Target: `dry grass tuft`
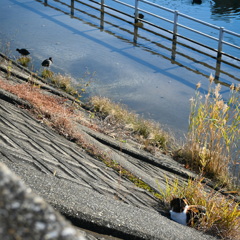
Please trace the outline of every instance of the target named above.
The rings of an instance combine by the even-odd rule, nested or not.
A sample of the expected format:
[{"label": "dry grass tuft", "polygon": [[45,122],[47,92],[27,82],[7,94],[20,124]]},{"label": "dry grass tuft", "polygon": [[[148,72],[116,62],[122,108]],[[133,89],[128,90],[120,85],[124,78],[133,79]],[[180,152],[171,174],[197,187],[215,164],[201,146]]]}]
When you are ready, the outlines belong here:
[{"label": "dry grass tuft", "polygon": [[72,86],[72,78],[70,76],[66,75],[58,74],[54,74],[50,79],[51,81],[54,85],[55,86],[72,95],[78,95],[78,92],[75,87]]},{"label": "dry grass tuft", "polygon": [[153,146],[162,149],[166,150],[169,146],[170,142],[174,138],[172,136],[161,128],[159,124],[152,121],[145,120],[141,118],[136,114],[132,113],[127,110],[125,106],[111,102],[108,98],[96,97],[91,97],[90,102],[93,106],[95,111],[101,114],[102,118],[107,119],[111,121],[117,122],[121,122],[125,128],[132,132],[135,136],[139,136],[139,140],[145,145],[145,148],[148,148],[148,146]]},{"label": "dry grass tuft", "polygon": [[74,79],[69,75],[65,75],[59,74],[61,73],[56,74],[51,71],[47,69],[44,69],[42,73],[42,77],[49,80],[49,82],[55,86],[56,88],[60,89],[77,98],[83,97],[82,96],[82,94],[85,93],[87,87],[89,86],[91,78],[90,80],[89,80],[81,78],[79,79],[77,84],[74,84]]},{"label": "dry grass tuft", "polygon": [[42,72],[41,75],[44,79],[51,79],[54,75],[54,73],[50,70],[45,68]]},{"label": "dry grass tuft", "polygon": [[[240,101],[239,88],[231,87],[230,96],[227,102],[223,99],[220,93],[221,88],[218,84],[213,89],[212,84],[213,80],[210,76],[210,84],[207,95],[204,97],[201,96],[198,90],[196,90],[195,98],[191,99],[191,107],[189,131],[187,141],[183,151],[183,155],[191,169],[199,171],[204,175],[219,181],[223,184],[231,185],[232,179],[229,169],[230,164],[238,169],[238,163],[237,158],[239,157],[240,149],[240,107],[239,103]],[[239,181],[239,179],[235,179],[235,183]]]},{"label": "dry grass tuft", "polygon": [[29,57],[23,56],[19,58],[18,57],[17,62],[19,62],[22,66],[27,67],[29,63],[31,60]]}]

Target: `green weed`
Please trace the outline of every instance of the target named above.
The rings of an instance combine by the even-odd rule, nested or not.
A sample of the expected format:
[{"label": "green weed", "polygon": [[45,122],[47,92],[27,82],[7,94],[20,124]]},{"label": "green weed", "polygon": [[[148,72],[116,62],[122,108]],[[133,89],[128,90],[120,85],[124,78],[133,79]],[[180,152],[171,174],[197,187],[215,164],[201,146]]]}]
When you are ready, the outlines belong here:
[{"label": "green weed", "polygon": [[7,67],[7,78],[9,78],[11,76],[12,72],[12,61],[9,61]]},{"label": "green weed", "polygon": [[53,77],[54,73],[50,70],[45,68],[42,72],[41,75],[44,79],[51,79]]},{"label": "green weed", "polygon": [[31,60],[29,57],[23,56],[19,58],[18,57],[17,62],[19,62],[22,66],[27,67],[29,63]]},{"label": "green weed", "polygon": [[51,81],[54,85],[55,86],[72,95],[77,95],[78,93],[77,89],[73,86],[72,82],[73,82],[71,77],[67,75],[58,74],[54,74],[50,79]]}]

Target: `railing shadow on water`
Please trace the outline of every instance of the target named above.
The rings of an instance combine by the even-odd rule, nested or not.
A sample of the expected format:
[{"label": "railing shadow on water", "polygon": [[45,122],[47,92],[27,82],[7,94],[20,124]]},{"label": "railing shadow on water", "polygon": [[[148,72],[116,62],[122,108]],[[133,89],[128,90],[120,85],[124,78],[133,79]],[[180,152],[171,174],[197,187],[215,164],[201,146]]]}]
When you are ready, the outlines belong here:
[{"label": "railing shadow on water", "polygon": [[[220,74],[224,74],[234,80],[240,81],[240,78],[228,72],[221,70],[222,63],[226,64],[236,69],[240,69],[240,65],[235,64],[228,61],[228,58],[235,60],[235,62],[240,63],[240,59],[223,52],[222,51],[222,45],[225,44],[235,47],[240,50],[240,47],[223,41],[223,32],[231,33],[236,36],[240,35],[204,22],[199,20],[200,23],[209,25],[219,29],[219,38],[217,39],[203,33],[199,33],[218,41],[218,45],[217,49],[205,45],[188,38],[177,33],[178,26],[184,27],[198,33],[199,32],[177,22],[178,16],[181,15],[190,18],[189,16],[168,9],[166,10],[174,12],[174,20],[171,21],[159,16],[157,17],[173,23],[173,31],[168,30],[154,24],[143,19],[139,16],[139,11],[156,16],[155,15],[138,7],[139,1],[147,3],[157,7],[161,6],[142,0],[135,0],[135,6],[130,5],[117,0],[111,0],[133,9],[134,14],[132,15],[107,5],[105,5],[105,0],[101,0],[97,1],[93,0],[84,1],[78,0],[69,0],[69,4],[60,0],[35,0],[45,5],[70,16],[78,20],[83,21],[80,17],[77,17],[75,13],[78,12],[86,15],[99,21],[99,25],[95,25],[90,22],[87,23],[97,28],[123,40],[123,41],[137,45],[139,39],[146,41],[159,48],[163,48],[169,52],[169,57],[149,47],[143,45],[139,46],[146,51],[150,52],[155,55],[158,55],[172,62],[172,63],[185,68],[190,71],[194,72],[208,78],[209,76],[205,73],[190,67],[181,63],[176,60],[176,56],[180,56],[197,63],[215,72],[215,82],[228,87],[231,85],[228,82],[220,81]],[[199,53],[216,60],[216,65],[214,66],[201,62],[182,52],[178,51],[178,45]],[[146,37],[139,34],[139,29],[143,30],[172,42],[171,47],[167,47]],[[132,25],[133,29],[131,30],[124,28],[105,20],[105,14]],[[82,5],[93,9],[99,11],[99,16],[97,16],[81,9],[75,7],[75,2]],[[117,33],[118,30],[125,31],[133,36],[133,40],[124,38]],[[52,5],[51,2],[56,2],[70,9],[69,12]],[[105,30],[105,23],[112,26],[116,29],[116,33],[109,30]],[[147,26],[152,26],[161,31],[158,32]],[[164,9],[164,7],[160,7]],[[198,19],[191,18],[197,20]]]}]

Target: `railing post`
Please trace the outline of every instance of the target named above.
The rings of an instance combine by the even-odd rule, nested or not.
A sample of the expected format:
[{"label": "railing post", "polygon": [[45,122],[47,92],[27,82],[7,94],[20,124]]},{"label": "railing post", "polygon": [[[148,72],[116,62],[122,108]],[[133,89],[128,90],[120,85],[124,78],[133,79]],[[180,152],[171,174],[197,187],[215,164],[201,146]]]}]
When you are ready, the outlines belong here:
[{"label": "railing post", "polygon": [[175,40],[177,37],[177,30],[178,16],[178,11],[175,11],[174,14],[174,19],[173,34],[173,39]]},{"label": "railing post", "polygon": [[174,63],[175,63],[176,55],[177,43],[175,38],[172,42],[172,47],[171,58],[171,62]]},{"label": "railing post", "polygon": [[135,23],[139,22],[138,21],[138,12],[139,0],[135,0]]},{"label": "railing post", "polygon": [[74,16],[74,1],[76,0],[71,0],[71,15]]},{"label": "railing post", "polygon": [[48,4],[48,0],[44,0],[44,5],[47,5]]},{"label": "railing post", "polygon": [[221,59],[218,58],[216,63],[215,74],[214,80],[217,81],[219,80],[221,71]]},{"label": "railing post", "polygon": [[104,28],[104,8],[105,0],[101,0],[101,12],[100,10],[101,14],[100,29],[103,30]]},{"label": "railing post", "polygon": [[134,33],[133,38],[134,46],[137,42],[138,32],[138,27],[135,23],[134,28]]},{"label": "railing post", "polygon": [[173,33],[172,48],[172,52],[171,59],[174,63],[176,56],[177,40],[177,31],[178,15],[179,15],[177,10],[176,12],[175,10],[174,14]]},{"label": "railing post", "polygon": [[104,11],[104,8],[105,0],[101,0],[101,11]]},{"label": "railing post", "polygon": [[216,64],[215,79],[216,81],[219,80],[221,67],[222,50],[223,40],[224,28],[222,27],[220,27],[219,32],[218,48],[217,59]]},{"label": "railing post", "polygon": [[218,49],[218,53],[217,58],[221,58],[222,52],[223,37],[224,32],[224,28],[222,27],[221,26],[219,30],[219,34]]},{"label": "railing post", "polygon": [[137,24],[138,22],[138,12],[139,0],[135,0],[135,7],[134,20],[135,18],[134,24],[135,22],[134,27],[134,36],[133,41],[135,45],[137,42],[138,28]]}]

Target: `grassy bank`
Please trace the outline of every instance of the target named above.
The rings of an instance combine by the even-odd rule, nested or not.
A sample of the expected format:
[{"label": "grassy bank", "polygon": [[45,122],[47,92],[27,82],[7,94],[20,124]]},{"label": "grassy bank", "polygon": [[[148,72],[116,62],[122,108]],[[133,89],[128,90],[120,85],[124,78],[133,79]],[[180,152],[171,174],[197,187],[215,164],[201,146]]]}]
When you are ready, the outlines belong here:
[{"label": "grassy bank", "polygon": [[[202,175],[215,180],[219,185],[238,188],[239,178],[240,178],[239,163],[238,159],[240,154],[240,129],[239,86],[230,86],[230,96],[225,102],[220,93],[221,86],[214,83],[214,79],[211,75],[209,79],[210,83],[206,96],[202,96],[199,91],[200,84],[199,84],[191,101],[189,121],[189,130],[184,145],[176,145],[177,140],[158,123],[144,119],[133,113],[127,110],[125,106],[112,102],[108,99],[103,97],[92,97],[89,101],[89,105],[93,112],[92,117],[95,114],[102,119],[106,120],[113,125],[118,125],[130,135],[137,139],[144,149],[152,153],[159,151],[169,154],[184,163],[186,167]],[[61,89],[78,98],[85,92],[85,88],[89,85],[89,80],[84,82],[84,79],[77,88],[72,85],[72,80],[71,76],[55,74],[48,69],[44,69],[41,74],[46,79],[57,88]],[[25,57],[20,57],[19,59],[25,63]],[[231,164],[231,171],[228,170]]]},{"label": "grassy bank", "polygon": [[177,179],[174,183],[167,182],[166,192],[160,191],[162,194],[157,193],[148,185],[108,157],[108,155],[99,150],[93,145],[88,143],[77,130],[75,126],[74,122],[83,117],[81,115],[74,113],[74,108],[71,106],[67,106],[61,98],[46,95],[42,93],[39,87],[30,85],[29,83],[13,85],[0,80],[0,83],[2,88],[15,94],[19,97],[28,101],[33,105],[32,113],[41,121],[55,129],[59,133],[69,139],[74,141],[81,146],[91,155],[99,159],[119,173],[120,176],[126,177],[136,185],[148,191],[165,203],[168,203],[174,197],[184,197],[189,200],[190,204],[205,206],[208,214],[203,218],[198,226],[193,226],[202,231],[215,235],[217,234],[225,239],[233,239],[239,234],[239,215],[238,204],[233,201],[214,191],[210,192],[206,192],[200,178],[194,181],[189,181],[187,185],[183,186],[178,185]]},{"label": "grassy bank", "polygon": [[[220,84],[215,85],[213,77],[211,75],[209,79],[210,82],[207,94],[205,96],[201,96],[197,88],[194,98],[191,99],[191,109],[189,122],[189,130],[185,145],[182,152],[184,159],[189,167],[205,176],[209,177],[221,184],[233,187],[234,184],[236,188],[239,181],[239,170],[238,168],[240,152],[240,103],[239,86],[237,87],[233,85],[230,88],[229,96],[227,101],[224,100],[220,93],[221,88]],[[232,166],[230,170],[230,165]]]},{"label": "grassy bank", "polygon": [[[93,105],[95,111],[104,119],[108,118],[114,122],[121,123],[123,128],[128,128],[143,146],[147,150],[157,150],[164,151],[173,155],[177,159],[181,158],[186,167],[204,176],[211,178],[221,185],[230,187],[237,186],[239,179],[235,172],[235,178],[233,177],[234,169],[236,172],[238,165],[237,157],[239,157],[240,133],[239,87],[231,86],[229,99],[226,103],[220,94],[220,85],[213,86],[213,79],[211,76],[208,92],[205,96],[201,96],[197,88],[194,96],[191,100],[191,109],[189,122],[189,131],[187,136],[186,143],[182,146],[176,145],[176,140],[170,134],[163,130],[159,124],[141,118],[137,115],[126,110],[123,105],[112,103],[108,98],[92,97],[90,100],[91,105]],[[230,163],[232,167],[230,172],[229,170]]]},{"label": "grassy bank", "polygon": [[[222,152],[230,153],[230,146],[235,144],[235,141],[239,135],[231,135],[234,134],[239,134],[238,128],[239,120],[239,89],[232,86],[230,99],[228,102],[224,102],[219,93],[219,85],[214,88],[210,85],[207,99],[201,97],[198,89],[192,103],[188,140],[184,146],[176,146],[175,142],[172,136],[161,128],[159,124],[141,118],[137,115],[128,111],[124,106],[118,104],[112,103],[109,99],[96,97],[91,98],[89,104],[91,111],[91,117],[98,117],[102,120],[121,125],[121,131],[125,131],[137,139],[143,145],[145,149],[154,153],[159,151],[180,157],[185,161],[186,167],[190,167],[202,176],[210,176],[217,179],[220,178],[219,171],[215,172],[209,171],[210,167],[215,160],[214,156],[221,151],[216,147],[223,148],[227,139],[226,149]],[[65,99],[45,94],[41,91],[40,87],[29,83],[21,84],[11,84],[6,81],[0,80],[1,88],[13,93],[19,97],[28,101],[33,105],[31,111],[39,120],[55,129],[60,134],[82,146],[88,153],[94,157],[99,159],[119,173],[120,176],[126,177],[135,184],[151,193],[162,201],[168,203],[174,197],[183,197],[187,198],[190,204],[206,206],[207,211],[207,215],[203,218],[198,226],[193,226],[200,230],[219,236],[225,239],[236,239],[239,234],[239,204],[215,191],[205,192],[205,186],[202,182],[202,177],[194,181],[190,180],[185,186],[179,186],[177,180],[172,182],[168,181],[166,191],[161,194],[157,193],[145,183],[131,173],[114,162],[107,154],[102,152],[85,140],[75,127],[75,123],[83,118],[81,114],[76,110],[74,105],[69,105],[65,104]],[[231,154],[226,157],[222,154],[223,158],[217,157],[220,165],[224,159],[225,168],[221,173],[225,174],[229,178],[227,165],[231,158]],[[63,77],[50,81],[57,87],[66,90],[66,86],[61,84]],[[71,80],[67,79],[67,85],[73,94],[79,96],[72,85]],[[211,144],[219,143],[211,149],[218,152],[209,153]],[[228,181],[224,180],[223,182],[230,185]],[[214,137],[212,140],[207,133]],[[56,79],[60,75],[55,75]],[[212,79],[210,79],[211,84],[213,84]],[[207,161],[207,156],[211,157]],[[205,152],[210,154],[206,156]]]}]

